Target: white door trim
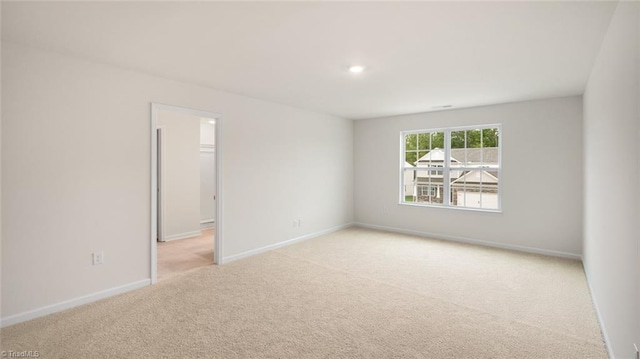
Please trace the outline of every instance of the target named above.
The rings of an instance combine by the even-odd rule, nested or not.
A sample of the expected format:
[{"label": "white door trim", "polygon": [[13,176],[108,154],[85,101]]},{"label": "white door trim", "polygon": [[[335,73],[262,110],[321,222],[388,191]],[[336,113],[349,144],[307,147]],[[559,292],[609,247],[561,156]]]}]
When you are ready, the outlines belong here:
[{"label": "white door trim", "polygon": [[158,180],[157,157],[157,117],[159,111],[175,112],[200,117],[215,119],[216,175],[216,212],[215,216],[216,230],[214,245],[214,264],[222,264],[220,259],[224,258],[223,253],[223,222],[222,218],[223,210],[222,160],[223,147],[222,138],[222,118],[221,114],[177,106],[154,103],[151,103],[151,124],[150,128],[151,138],[151,202],[150,206],[151,212],[151,224],[150,247],[151,263],[150,274],[152,284],[157,282],[157,201]]},{"label": "white door trim", "polygon": [[[165,174],[164,156],[165,150],[165,140],[166,128],[163,126],[157,126],[156,128],[157,140],[160,140],[160,145],[156,147],[157,150],[160,146],[160,150],[161,158],[156,163],[160,162],[160,166],[159,170],[156,166],[157,180],[156,180],[158,191],[157,189],[156,194],[161,193],[161,188],[164,184]],[[158,212],[155,218],[160,218],[160,225],[155,227],[158,229],[157,237],[158,241],[165,241],[164,235],[165,231],[164,224],[165,226],[164,213],[166,212],[165,205],[166,201],[161,196],[160,198],[156,197],[156,201],[160,201],[159,205],[157,206]],[[156,158],[158,157],[158,153],[156,151]]]}]

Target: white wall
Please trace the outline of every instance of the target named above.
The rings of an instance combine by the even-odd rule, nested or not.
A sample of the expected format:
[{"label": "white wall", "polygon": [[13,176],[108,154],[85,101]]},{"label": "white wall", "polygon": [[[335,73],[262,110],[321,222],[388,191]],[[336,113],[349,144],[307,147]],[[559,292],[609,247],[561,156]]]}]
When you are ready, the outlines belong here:
[{"label": "white wall", "polygon": [[206,227],[211,227],[214,220],[215,222],[215,191],[216,187],[215,174],[215,153],[209,149],[200,151],[199,161],[200,167],[200,175],[199,182],[200,194],[199,223],[206,223]]},{"label": "white wall", "polygon": [[209,146],[215,146],[215,125],[206,122],[200,124],[200,144],[205,146],[200,147],[200,221],[208,223],[204,227],[212,227],[211,221],[215,221],[215,201],[216,189],[215,166],[215,150]]},{"label": "white wall", "polygon": [[[464,109],[355,121],[355,204],[356,222],[372,225],[429,233],[441,237],[487,241],[499,245],[520,246],[579,255],[581,251],[582,223],[582,97],[562,98]],[[399,204],[400,131],[457,126],[489,124],[502,123],[502,213],[492,213],[455,209],[419,207]]]},{"label": "white wall", "polygon": [[584,262],[604,330],[609,338],[609,343],[616,359],[635,358],[633,351],[633,342],[640,344],[640,293],[638,289],[640,282],[639,230],[640,216],[640,112],[637,105],[640,101],[639,40],[639,4],[635,2],[620,2],[616,10],[594,66],[584,96],[584,152],[585,156],[584,191],[585,202],[584,231]]},{"label": "white wall", "polygon": [[[222,142],[217,145],[223,151],[222,186],[224,245],[222,256],[227,257],[352,222],[353,125],[352,121],[222,92],[60,55],[2,43],[2,119],[2,216],[2,318],[123,285],[150,278],[150,102],[189,107],[222,114]],[[102,266],[91,266],[91,252],[104,249],[106,261]],[[293,217],[304,219],[301,227],[292,227]]]},{"label": "white wall", "polygon": [[161,152],[161,164],[164,183],[161,184],[161,199],[164,212],[161,223],[163,240],[181,239],[191,237],[200,233],[200,118],[170,111],[158,111],[157,125],[163,129],[163,142]]}]

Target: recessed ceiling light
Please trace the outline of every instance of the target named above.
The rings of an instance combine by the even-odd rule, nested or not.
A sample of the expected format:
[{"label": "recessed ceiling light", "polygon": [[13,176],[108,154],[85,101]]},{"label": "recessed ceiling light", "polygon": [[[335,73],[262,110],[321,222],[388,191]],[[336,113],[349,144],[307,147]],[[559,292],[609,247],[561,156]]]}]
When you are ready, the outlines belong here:
[{"label": "recessed ceiling light", "polygon": [[352,73],[360,73],[364,71],[365,67],[360,65],[349,66],[349,71]]},{"label": "recessed ceiling light", "polygon": [[210,119],[209,124],[215,124],[215,120],[211,120]]}]

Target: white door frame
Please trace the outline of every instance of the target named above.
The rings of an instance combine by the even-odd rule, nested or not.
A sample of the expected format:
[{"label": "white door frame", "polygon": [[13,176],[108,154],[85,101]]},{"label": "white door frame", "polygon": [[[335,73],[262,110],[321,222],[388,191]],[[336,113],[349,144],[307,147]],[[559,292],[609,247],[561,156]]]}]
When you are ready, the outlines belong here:
[{"label": "white door frame", "polygon": [[158,180],[157,157],[157,122],[158,112],[162,111],[173,112],[200,117],[210,118],[215,120],[216,170],[216,203],[215,226],[214,255],[213,259],[215,264],[222,264],[223,238],[223,223],[222,219],[223,209],[222,177],[221,173],[222,165],[222,118],[221,114],[177,106],[167,105],[155,103],[151,103],[151,180],[151,202],[150,206],[151,212],[150,240],[151,268],[150,268],[152,284],[157,282],[157,202]]},{"label": "white door frame", "polygon": [[[156,184],[157,192],[156,203],[158,203],[157,210],[156,219],[160,219],[160,223],[157,227],[157,237],[159,242],[164,240],[165,227],[164,229],[165,222],[164,215],[166,211],[164,198],[161,196],[162,192],[162,186],[164,186],[165,176],[165,166],[164,161],[165,157],[165,142],[166,128],[163,126],[156,126],[156,139],[160,142],[159,147],[156,142],[156,150],[160,150],[160,158],[156,162],[157,165],[159,162],[159,168],[156,166],[156,173],[157,175]],[[156,158],[157,160],[159,155],[156,151]]]}]

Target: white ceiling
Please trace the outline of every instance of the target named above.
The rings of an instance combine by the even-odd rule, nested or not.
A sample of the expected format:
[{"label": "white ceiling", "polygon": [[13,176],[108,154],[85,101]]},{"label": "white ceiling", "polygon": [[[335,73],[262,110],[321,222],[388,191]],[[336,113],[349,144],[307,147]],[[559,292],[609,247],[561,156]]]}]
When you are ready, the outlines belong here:
[{"label": "white ceiling", "polygon": [[[434,106],[451,105],[455,108],[578,94],[582,93],[615,6],[615,2],[315,2],[142,2],[62,3],[2,2],[2,40],[51,50],[178,80],[348,118],[358,119],[428,111]],[[350,64],[364,64],[368,69],[358,76],[345,70]]]}]

